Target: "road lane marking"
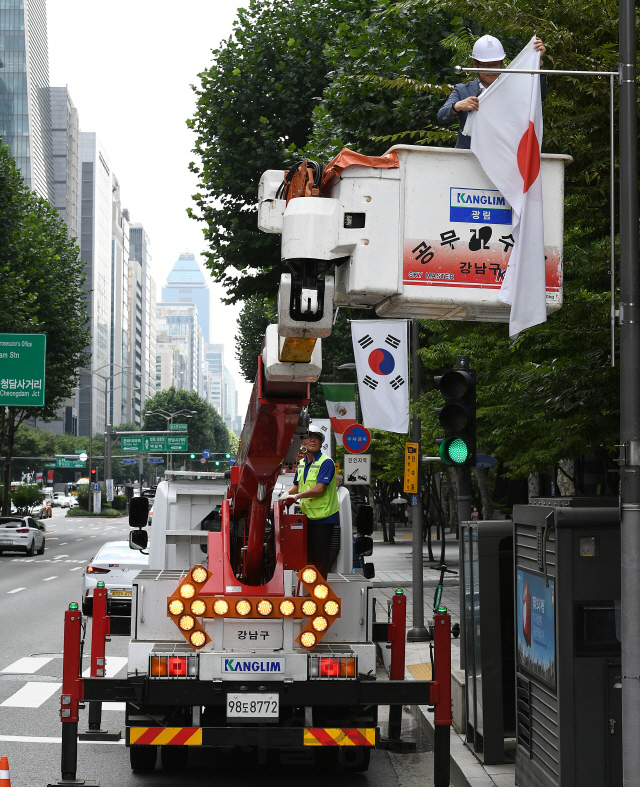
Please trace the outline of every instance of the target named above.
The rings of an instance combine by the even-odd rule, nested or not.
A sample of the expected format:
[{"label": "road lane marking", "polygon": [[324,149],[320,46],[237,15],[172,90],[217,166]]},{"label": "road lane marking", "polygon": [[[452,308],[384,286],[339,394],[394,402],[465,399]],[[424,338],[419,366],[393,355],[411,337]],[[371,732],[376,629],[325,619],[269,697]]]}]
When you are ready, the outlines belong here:
[{"label": "road lane marking", "polygon": [[57,578],[57,576],[52,576],[47,578],[46,578],[41,581],[45,582],[43,581],[48,581],[53,580]]},{"label": "road lane marking", "polygon": [[33,708],[38,708],[62,687],[62,683],[28,682],[19,690],[0,704],[0,707]]},{"label": "road lane marking", "polygon": [[81,538],[79,538],[75,540],[76,542],[84,540]]},{"label": "road lane marking", "polygon": [[33,674],[53,659],[53,657],[24,657],[19,659],[2,670],[0,671],[4,673]]},{"label": "road lane marking", "polygon": [[69,543],[67,542],[62,542],[62,543],[57,546],[67,545]]},{"label": "road lane marking", "polygon": [[126,702],[102,702],[102,711],[119,711],[124,712],[126,708]]},{"label": "road lane marking", "polygon": [[75,567],[70,569],[70,571],[74,571],[81,570],[82,568],[82,566],[77,566]]},{"label": "road lane marking", "polygon": [[[46,737],[24,736],[18,736],[0,735],[0,742],[7,742],[42,743],[52,743],[59,744],[63,741],[61,737]],[[125,745],[125,740],[123,739],[116,741],[102,741],[80,740],[78,742],[79,744],[104,745]]]},{"label": "road lane marking", "polygon": [[13,594],[21,591],[25,589],[27,589],[23,587],[19,588],[17,588],[13,590],[7,592],[7,594]]},{"label": "road lane marking", "polygon": [[[105,677],[110,678],[115,677],[118,672],[128,663],[128,657],[121,657],[107,656],[106,663]],[[90,667],[82,672],[83,677],[90,677]]]}]

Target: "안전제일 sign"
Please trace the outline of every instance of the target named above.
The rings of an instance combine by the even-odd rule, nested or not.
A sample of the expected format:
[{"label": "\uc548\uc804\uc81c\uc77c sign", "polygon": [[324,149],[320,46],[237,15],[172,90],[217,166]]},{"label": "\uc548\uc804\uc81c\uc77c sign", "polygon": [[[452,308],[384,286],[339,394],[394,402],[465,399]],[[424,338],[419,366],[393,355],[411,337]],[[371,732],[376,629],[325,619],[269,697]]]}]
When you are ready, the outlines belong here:
[{"label": "\uc548\uc804\uc81c\uc77c sign", "polygon": [[0,334],[0,406],[31,407],[42,407],[45,403],[46,334]]}]

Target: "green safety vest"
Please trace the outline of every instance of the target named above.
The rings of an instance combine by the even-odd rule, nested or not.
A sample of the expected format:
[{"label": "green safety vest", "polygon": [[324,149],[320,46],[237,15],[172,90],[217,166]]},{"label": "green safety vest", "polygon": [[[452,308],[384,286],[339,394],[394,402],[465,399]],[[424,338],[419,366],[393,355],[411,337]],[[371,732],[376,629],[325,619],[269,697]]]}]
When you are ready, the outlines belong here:
[{"label": "green safety vest", "polygon": [[[299,502],[303,513],[311,519],[322,519],[337,513],[339,509],[335,474],[322,495],[315,498],[301,498]],[[305,480],[304,473],[306,462],[304,456],[300,461],[298,467],[298,491],[303,492],[314,487],[317,483],[318,473],[323,462],[330,457],[321,454],[319,458],[311,463]]]}]

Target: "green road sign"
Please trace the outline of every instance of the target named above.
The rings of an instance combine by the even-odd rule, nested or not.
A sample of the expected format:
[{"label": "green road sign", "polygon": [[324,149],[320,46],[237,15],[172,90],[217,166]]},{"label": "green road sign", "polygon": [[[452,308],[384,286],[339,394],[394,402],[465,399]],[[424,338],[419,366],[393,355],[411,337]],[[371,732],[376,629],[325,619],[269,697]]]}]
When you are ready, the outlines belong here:
[{"label": "green road sign", "polygon": [[78,469],[82,468],[86,468],[86,462],[84,461],[62,458],[56,458],[55,465],[56,468],[74,468]]},{"label": "green road sign", "polygon": [[121,437],[121,449],[122,453],[139,452],[143,450],[143,435],[136,436],[125,436]]},{"label": "green road sign", "polygon": [[0,406],[35,407],[43,407],[45,402],[46,334],[0,334]]},{"label": "green road sign", "polygon": [[188,428],[188,424],[184,423],[170,423],[169,426],[169,430],[172,431],[181,431],[186,432]]},{"label": "green road sign", "polygon": [[166,450],[171,451],[188,451],[188,436],[167,436],[167,446]]},{"label": "green road sign", "polygon": [[55,468],[56,466],[55,462],[51,463],[44,463],[44,468]]},{"label": "green road sign", "polygon": [[87,449],[75,449],[74,452],[77,455],[79,455],[83,453],[87,453]]},{"label": "green road sign", "polygon": [[166,437],[163,435],[145,435],[143,438],[144,452],[161,452],[166,451]]}]

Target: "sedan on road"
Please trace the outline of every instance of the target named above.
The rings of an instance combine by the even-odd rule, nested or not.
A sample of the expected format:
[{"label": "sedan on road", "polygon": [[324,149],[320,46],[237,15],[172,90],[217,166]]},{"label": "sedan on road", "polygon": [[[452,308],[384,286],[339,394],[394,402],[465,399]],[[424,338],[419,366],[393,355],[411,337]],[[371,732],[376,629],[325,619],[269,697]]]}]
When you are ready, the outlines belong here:
[{"label": "sedan on road", "polygon": [[17,552],[22,552],[29,556],[36,554],[44,554],[45,548],[45,526],[43,521],[37,522],[32,516],[1,516],[0,521],[0,554],[6,551]]},{"label": "sedan on road", "polygon": [[116,541],[105,543],[95,557],[90,561],[83,574],[82,612],[87,615],[91,614],[93,603],[93,593],[98,581],[103,581],[107,590],[111,608],[120,607],[123,614],[130,613],[132,596],[132,582],[139,571],[148,568],[148,555],[144,555],[130,548],[128,541]]}]

